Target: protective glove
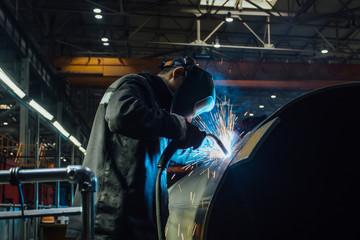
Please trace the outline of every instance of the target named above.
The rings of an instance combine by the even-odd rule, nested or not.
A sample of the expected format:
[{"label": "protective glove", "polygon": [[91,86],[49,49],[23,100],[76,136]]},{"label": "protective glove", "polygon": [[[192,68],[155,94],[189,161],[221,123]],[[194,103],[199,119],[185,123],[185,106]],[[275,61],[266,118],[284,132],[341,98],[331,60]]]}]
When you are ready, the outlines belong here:
[{"label": "protective glove", "polygon": [[185,138],[181,140],[179,140],[179,148],[183,149],[191,147],[193,147],[193,149],[197,149],[202,143],[202,142],[206,136],[206,132],[204,131],[200,131],[200,129],[196,126],[192,124],[186,120],[186,129]]}]

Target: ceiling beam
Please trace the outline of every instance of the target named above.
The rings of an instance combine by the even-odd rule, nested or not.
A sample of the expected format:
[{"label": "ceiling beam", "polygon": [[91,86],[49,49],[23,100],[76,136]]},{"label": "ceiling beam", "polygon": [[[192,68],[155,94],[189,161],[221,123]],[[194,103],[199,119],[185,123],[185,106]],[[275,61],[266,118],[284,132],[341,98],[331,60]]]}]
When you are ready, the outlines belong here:
[{"label": "ceiling beam", "polygon": [[[205,67],[213,76],[217,83],[235,84],[246,87],[256,86],[261,87],[286,87],[291,88],[304,86],[308,88],[318,87],[322,84],[326,85],[343,82],[356,81],[360,81],[360,69],[357,64],[311,64],[289,63],[258,63],[246,62],[224,61],[198,60],[200,67]],[[158,74],[159,71],[158,66],[162,59],[145,59],[123,58],[98,58],[94,57],[90,58],[82,57],[75,58],[65,57],[60,58],[54,59],[53,63],[59,74],[63,75],[72,86],[95,88],[106,88],[114,81],[118,78],[127,74],[140,72],[144,70],[148,70]],[[231,83],[235,80],[242,80],[238,83]],[[245,80],[249,82],[241,82]],[[240,83],[245,85],[239,85]]]}]

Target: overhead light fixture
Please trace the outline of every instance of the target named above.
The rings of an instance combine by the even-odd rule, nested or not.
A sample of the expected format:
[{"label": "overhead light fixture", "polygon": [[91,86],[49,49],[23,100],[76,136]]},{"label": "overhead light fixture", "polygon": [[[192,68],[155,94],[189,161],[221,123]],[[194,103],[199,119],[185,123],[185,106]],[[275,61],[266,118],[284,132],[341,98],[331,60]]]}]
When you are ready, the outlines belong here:
[{"label": "overhead light fixture", "polygon": [[276,95],[271,95],[271,98],[274,99],[276,98]]},{"label": "overhead light fixture", "polygon": [[95,17],[97,19],[102,19],[104,17],[102,15],[98,14],[96,14]]},{"label": "overhead light fixture", "polygon": [[85,154],[86,154],[86,151],[83,147],[79,147],[79,150]]},{"label": "overhead light fixture", "polygon": [[101,9],[99,8],[94,8],[93,11],[95,13],[101,13]]},{"label": "overhead light fixture", "polygon": [[62,134],[67,138],[71,135],[63,128],[59,122],[55,121],[53,124],[54,127]]},{"label": "overhead light fixture", "polygon": [[259,105],[259,108],[264,108],[264,105]]},{"label": "overhead light fixture", "polygon": [[21,99],[25,97],[26,94],[18,87],[17,86],[7,75],[0,67],[0,79]]},{"label": "overhead light fixture", "polygon": [[108,42],[110,40],[106,37],[102,37],[101,40],[103,42]]},{"label": "overhead light fixture", "polygon": [[228,12],[225,18],[226,22],[233,22],[233,18],[231,16],[231,12]]},{"label": "overhead light fixture", "polygon": [[323,54],[327,54],[329,51],[326,49],[322,49],[321,52]]},{"label": "overhead light fixture", "polygon": [[103,42],[104,47],[105,46],[109,46],[111,44],[108,42]]},{"label": "overhead light fixture", "polygon": [[53,121],[54,116],[51,114],[40,105],[34,100],[31,100],[29,103],[30,106],[32,107],[37,111],[43,116],[47,119],[51,121],[52,119]]},{"label": "overhead light fixture", "polygon": [[214,47],[216,48],[220,48],[221,45],[220,45],[218,37],[216,37],[215,40]]},{"label": "overhead light fixture", "polygon": [[69,137],[70,141],[71,141],[78,147],[82,146],[81,145],[81,143],[73,136],[71,136]]},{"label": "overhead light fixture", "polygon": [[8,122],[3,122],[3,125],[8,125]]},{"label": "overhead light fixture", "polygon": [[254,116],[254,114],[253,113],[249,113],[249,116]]}]

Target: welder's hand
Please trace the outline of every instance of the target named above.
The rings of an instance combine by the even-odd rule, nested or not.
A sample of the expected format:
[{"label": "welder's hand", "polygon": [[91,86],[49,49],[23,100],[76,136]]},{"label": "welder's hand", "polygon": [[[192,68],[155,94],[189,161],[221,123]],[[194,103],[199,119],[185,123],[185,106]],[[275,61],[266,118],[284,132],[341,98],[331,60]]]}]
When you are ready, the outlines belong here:
[{"label": "welder's hand", "polygon": [[200,129],[196,126],[190,123],[186,120],[186,132],[185,137],[184,139],[179,141],[179,148],[183,149],[191,147],[193,147],[193,149],[197,149],[199,147],[206,136],[206,132],[204,131],[200,131]]}]

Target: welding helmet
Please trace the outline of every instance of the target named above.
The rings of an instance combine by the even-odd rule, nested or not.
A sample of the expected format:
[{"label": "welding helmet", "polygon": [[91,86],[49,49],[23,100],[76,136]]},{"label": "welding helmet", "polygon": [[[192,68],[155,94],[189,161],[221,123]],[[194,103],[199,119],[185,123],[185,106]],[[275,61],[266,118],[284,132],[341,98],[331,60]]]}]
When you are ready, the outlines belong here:
[{"label": "welding helmet", "polygon": [[211,111],[215,104],[216,98],[215,89],[211,74],[197,66],[196,64],[187,60],[185,57],[182,62],[175,60],[161,63],[160,68],[167,68],[184,67],[185,72],[183,81],[182,82],[173,95],[171,106],[171,112],[182,116],[187,118],[190,122],[192,118],[197,116],[204,112]]}]

